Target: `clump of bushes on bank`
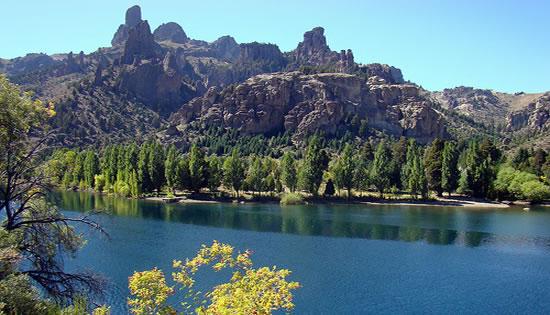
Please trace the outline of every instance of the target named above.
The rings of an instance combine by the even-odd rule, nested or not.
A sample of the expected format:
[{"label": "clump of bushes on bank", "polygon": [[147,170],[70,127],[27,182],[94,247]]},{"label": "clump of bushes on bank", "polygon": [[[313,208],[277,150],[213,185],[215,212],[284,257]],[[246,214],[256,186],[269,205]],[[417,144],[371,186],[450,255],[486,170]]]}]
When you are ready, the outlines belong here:
[{"label": "clump of bushes on bank", "polygon": [[283,205],[295,205],[304,204],[304,198],[301,194],[297,193],[286,193],[281,197],[280,204]]}]

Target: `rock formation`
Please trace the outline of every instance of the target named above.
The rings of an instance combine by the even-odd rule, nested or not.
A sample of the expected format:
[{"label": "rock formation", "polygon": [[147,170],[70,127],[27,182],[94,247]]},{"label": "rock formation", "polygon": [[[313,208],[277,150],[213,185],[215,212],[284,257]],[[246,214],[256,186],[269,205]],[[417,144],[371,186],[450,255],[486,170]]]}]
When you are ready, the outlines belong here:
[{"label": "rock formation", "polygon": [[120,61],[125,64],[130,64],[143,59],[149,59],[158,56],[161,52],[161,47],[155,42],[148,23],[147,21],[142,21],[128,30],[128,38],[125,43],[123,55]]},{"label": "rock formation", "polygon": [[113,37],[111,41],[112,46],[122,45],[127,39],[129,34],[129,30],[137,25],[142,21],[141,16],[141,8],[136,5],[131,7],[126,11],[125,18],[125,23],[120,25]]},{"label": "rock formation", "polygon": [[173,41],[171,42],[182,44],[188,41],[189,39],[184,31],[180,25],[174,22],[170,22],[168,23],[162,24],[153,32],[154,38],[157,42],[164,41]]},{"label": "rock formation", "polygon": [[173,123],[189,127],[193,125],[214,126],[237,129],[244,134],[266,134],[282,132],[291,132],[295,140],[300,141],[316,131],[323,131],[328,134],[334,134],[340,129],[347,129],[344,118],[355,115],[367,121],[370,127],[397,136],[403,135],[413,137],[424,143],[436,137],[447,137],[443,117],[431,108],[430,101],[421,96],[417,87],[412,85],[378,85],[371,89],[361,77],[353,75],[332,73],[305,75],[299,71],[259,75],[251,78],[237,86],[224,89],[212,88],[202,97],[196,98],[185,105],[170,118]]}]

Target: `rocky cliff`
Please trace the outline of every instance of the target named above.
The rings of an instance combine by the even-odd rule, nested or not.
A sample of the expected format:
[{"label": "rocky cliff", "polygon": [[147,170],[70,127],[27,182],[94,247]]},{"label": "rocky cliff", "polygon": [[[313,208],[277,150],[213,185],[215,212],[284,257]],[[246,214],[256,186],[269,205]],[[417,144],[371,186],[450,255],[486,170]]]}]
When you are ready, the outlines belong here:
[{"label": "rocky cliff", "polygon": [[170,121],[182,131],[194,128],[217,127],[237,129],[244,134],[274,134],[286,132],[293,134],[293,139],[299,142],[307,136],[319,131],[329,135],[335,135],[338,131],[350,129],[345,118],[354,117],[367,123],[368,127],[397,137],[402,136],[412,137],[424,143],[430,141],[436,137],[446,137],[444,118],[432,108],[431,101],[420,94],[419,88],[413,85],[368,85],[364,79],[356,75],[329,73],[306,75],[301,72],[285,72],[255,76],[241,84],[223,89],[211,88],[204,96],[193,99],[172,116]]}]

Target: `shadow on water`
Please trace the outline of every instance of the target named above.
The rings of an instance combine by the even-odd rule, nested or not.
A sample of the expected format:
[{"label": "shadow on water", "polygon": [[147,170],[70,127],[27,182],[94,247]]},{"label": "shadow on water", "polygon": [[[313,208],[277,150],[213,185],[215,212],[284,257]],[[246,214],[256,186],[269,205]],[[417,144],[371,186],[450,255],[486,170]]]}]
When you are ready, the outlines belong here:
[{"label": "shadow on water", "polygon": [[[403,207],[407,210],[398,212],[399,222],[383,222],[382,218],[393,216],[387,209],[370,208],[365,212],[365,208],[319,205],[281,207],[275,204],[248,204],[244,205],[224,204],[167,204],[156,202],[130,199],[80,192],[60,192],[51,194],[52,201],[64,210],[83,212],[99,210],[111,215],[176,222],[204,226],[264,232],[286,233],[299,235],[356,238],[379,240],[393,240],[411,242],[423,241],[429,244],[448,245],[454,244],[475,247],[494,237],[491,233],[471,231],[459,231],[448,228],[448,222],[458,220],[456,211],[442,208],[438,211],[426,211],[422,209]],[[468,215],[464,218],[467,226],[476,226],[483,223],[483,216]],[[429,222],[430,227],[421,226]]]}]

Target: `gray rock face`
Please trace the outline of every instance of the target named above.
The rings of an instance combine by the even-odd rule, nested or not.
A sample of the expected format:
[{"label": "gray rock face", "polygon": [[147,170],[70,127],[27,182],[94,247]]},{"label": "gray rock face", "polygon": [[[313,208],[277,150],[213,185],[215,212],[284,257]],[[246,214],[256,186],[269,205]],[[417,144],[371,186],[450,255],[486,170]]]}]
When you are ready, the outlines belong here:
[{"label": "gray rock face", "polygon": [[182,44],[188,41],[189,39],[184,31],[180,25],[174,22],[168,22],[170,23],[161,24],[153,33],[155,41],[166,41],[166,40]]},{"label": "gray rock face", "polygon": [[128,37],[130,29],[138,25],[142,21],[141,14],[141,10],[139,6],[136,5],[131,7],[126,11],[125,18],[125,24],[121,24],[118,28],[112,39],[111,44],[112,46],[116,46],[124,44]]},{"label": "gray rock face", "polygon": [[373,63],[375,64],[370,64],[361,67],[361,71],[366,72],[368,77],[371,84],[385,83],[390,84],[400,84],[404,83],[403,76],[400,69],[384,64]]},{"label": "gray rock face", "polygon": [[161,47],[155,42],[147,21],[142,21],[129,30],[128,37],[125,43],[123,55],[121,61],[125,64],[131,64],[137,61],[157,57],[161,52]]},{"label": "gray rock face", "polygon": [[367,120],[370,127],[398,136],[403,135],[413,137],[419,141],[425,143],[435,138],[447,136],[442,115],[432,109],[431,102],[419,94],[419,88],[413,85],[380,85],[369,87],[361,77],[347,74],[329,73],[306,75],[300,72],[287,72],[259,75],[251,78],[236,87],[229,87],[224,89],[212,88],[202,97],[196,98],[183,106],[171,119],[173,123],[185,125],[214,126],[237,129],[246,134],[273,133],[287,131],[293,133],[294,140],[300,141],[316,131],[323,131],[329,134],[335,134],[339,129],[346,128],[345,118],[354,115]]},{"label": "gray rock face", "polygon": [[215,41],[210,44],[211,49],[215,52],[215,56],[223,60],[227,60],[233,62],[237,60],[240,54],[240,47],[233,37],[229,36],[222,36]]},{"label": "gray rock face", "polygon": [[130,28],[134,27],[142,21],[141,14],[141,9],[138,5],[134,5],[127,10],[125,16],[125,25]]},{"label": "gray rock face", "polygon": [[329,69],[335,72],[339,72],[350,73],[354,71],[357,66],[354,61],[352,50],[343,50],[339,53],[331,50],[327,43],[323,27],[317,27],[305,33],[303,41],[299,43],[296,49],[288,54],[291,64],[291,69],[297,69],[302,66],[306,66],[321,67]]},{"label": "gray rock face", "polygon": [[521,129],[525,129],[528,131],[535,132],[550,129],[550,93],[547,93],[542,96],[522,109],[509,113],[506,119],[506,127],[507,131],[517,131]]}]

